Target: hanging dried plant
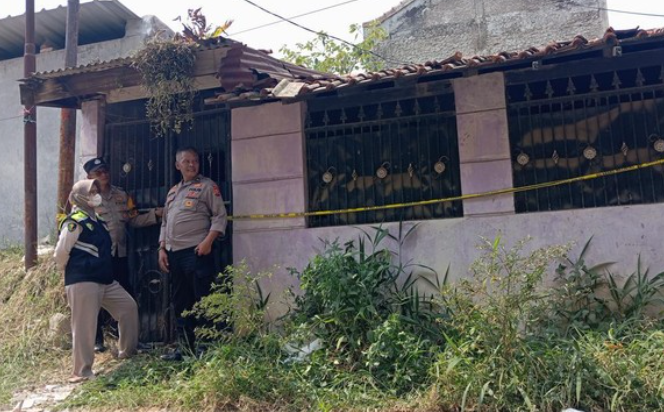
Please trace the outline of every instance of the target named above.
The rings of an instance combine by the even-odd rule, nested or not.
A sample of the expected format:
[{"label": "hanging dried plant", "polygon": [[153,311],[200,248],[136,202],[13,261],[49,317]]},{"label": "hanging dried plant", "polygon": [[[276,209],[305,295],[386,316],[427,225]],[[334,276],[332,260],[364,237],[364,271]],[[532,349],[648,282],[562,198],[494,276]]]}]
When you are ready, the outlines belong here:
[{"label": "hanging dried plant", "polygon": [[133,65],[140,73],[142,77],[142,82],[148,93],[148,100],[146,104],[146,115],[156,136],[167,136],[170,131],[179,134],[187,124],[191,125],[193,118],[193,103],[196,92],[194,84],[194,69],[196,58],[196,45],[179,40],[165,40],[155,38],[147,43],[145,47],[135,55]]}]

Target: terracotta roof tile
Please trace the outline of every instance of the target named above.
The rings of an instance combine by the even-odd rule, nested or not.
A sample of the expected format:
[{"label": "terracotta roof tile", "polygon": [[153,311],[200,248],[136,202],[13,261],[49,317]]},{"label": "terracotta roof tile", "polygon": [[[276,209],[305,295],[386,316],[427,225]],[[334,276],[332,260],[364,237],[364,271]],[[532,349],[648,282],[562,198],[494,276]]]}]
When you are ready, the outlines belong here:
[{"label": "terracotta roof tile", "polygon": [[[475,56],[466,58],[459,52],[440,61],[436,60],[428,61],[421,64],[411,64],[399,67],[373,72],[360,73],[334,78],[319,77],[313,79],[300,79],[305,85],[300,90],[300,94],[313,94],[370,83],[390,80],[408,76],[426,76],[431,74],[465,70],[471,68],[485,68],[493,66],[499,66],[523,60],[533,60],[545,57],[562,55],[579,51],[605,48],[620,44],[622,42],[636,42],[655,37],[664,37],[664,28],[660,28],[648,30],[635,29],[629,30],[615,30],[609,27],[602,37],[590,41],[581,35],[577,35],[571,41],[557,42],[552,42],[541,47],[532,47],[519,51],[507,51],[488,56]],[[280,98],[267,89],[262,91],[261,95],[268,99]],[[215,103],[215,98],[207,99],[207,103]]]}]

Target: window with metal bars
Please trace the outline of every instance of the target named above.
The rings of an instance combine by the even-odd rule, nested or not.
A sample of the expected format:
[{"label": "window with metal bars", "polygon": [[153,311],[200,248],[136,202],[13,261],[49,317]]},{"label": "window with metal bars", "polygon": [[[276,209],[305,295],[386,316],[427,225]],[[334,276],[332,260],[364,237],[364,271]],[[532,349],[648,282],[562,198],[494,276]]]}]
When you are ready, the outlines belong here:
[{"label": "window with metal bars", "polygon": [[[508,86],[510,143],[512,150],[514,184],[518,187],[562,180],[654,161],[664,157],[664,116],[664,67],[638,67],[571,77],[546,79]],[[516,213],[664,202],[664,167],[657,166],[568,184],[515,193]]]},{"label": "window with metal bars", "polygon": [[[459,159],[453,94],[449,92],[437,95],[400,99],[378,98],[374,96],[363,96],[364,104],[359,104],[358,99],[327,98],[311,102],[308,106],[306,125],[306,150],[309,211],[322,211],[398,204],[451,197],[460,195]],[[352,213],[342,213],[323,216],[313,216],[308,219],[308,227],[377,223],[404,220],[419,220],[462,216],[462,206],[460,200],[430,204]]]}]

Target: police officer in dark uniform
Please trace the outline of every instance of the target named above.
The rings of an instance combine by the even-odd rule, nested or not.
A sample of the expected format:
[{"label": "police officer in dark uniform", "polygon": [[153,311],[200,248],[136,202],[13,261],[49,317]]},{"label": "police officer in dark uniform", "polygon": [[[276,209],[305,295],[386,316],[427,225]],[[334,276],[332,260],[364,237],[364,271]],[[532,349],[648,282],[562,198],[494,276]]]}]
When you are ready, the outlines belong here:
[{"label": "police officer in dark uniform", "polygon": [[[219,188],[212,180],[199,174],[199,154],[192,146],[177,150],[175,165],[182,175],[182,181],[169,190],[165,204],[160,235],[159,264],[161,270],[172,275],[172,298],[177,324],[176,332],[179,342],[191,351],[195,351],[195,341],[194,330],[197,321],[190,317],[182,318],[182,312],[191,309],[196,301],[208,294],[216,273],[214,257],[211,253],[215,239],[224,234],[227,222],[227,215]],[[166,360],[182,360],[182,353],[179,347],[173,353],[162,356]]]}]

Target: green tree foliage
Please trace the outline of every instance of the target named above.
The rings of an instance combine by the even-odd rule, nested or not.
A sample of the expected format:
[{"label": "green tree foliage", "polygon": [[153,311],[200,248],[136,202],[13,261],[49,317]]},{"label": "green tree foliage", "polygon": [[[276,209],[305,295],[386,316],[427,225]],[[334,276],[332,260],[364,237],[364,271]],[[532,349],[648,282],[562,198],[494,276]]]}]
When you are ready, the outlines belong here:
[{"label": "green tree foliage", "polygon": [[297,43],[294,49],[290,49],[284,45],[280,50],[284,60],[322,72],[341,74],[346,74],[356,70],[378,71],[384,68],[385,61],[371,52],[379,43],[387,37],[386,31],[375,22],[366,27],[364,38],[361,42],[357,42],[361,33],[362,25],[354,24],[350,26],[349,32],[354,35],[355,46],[332,39],[324,32],[320,32],[316,38],[305,43]]}]

